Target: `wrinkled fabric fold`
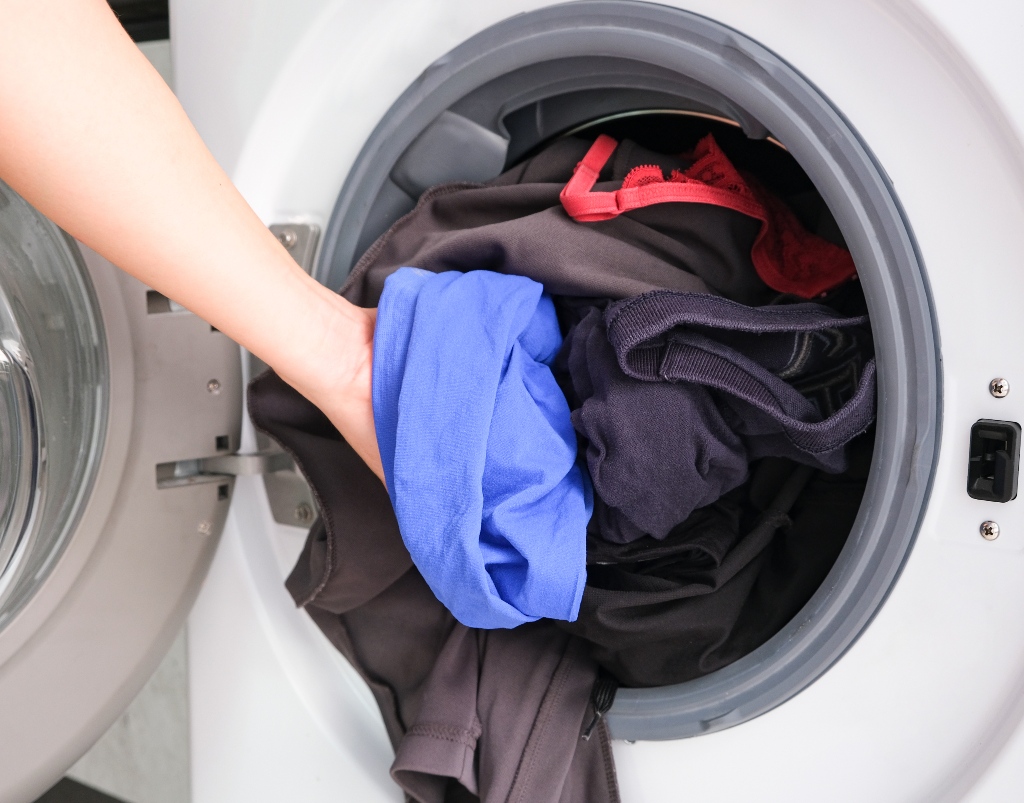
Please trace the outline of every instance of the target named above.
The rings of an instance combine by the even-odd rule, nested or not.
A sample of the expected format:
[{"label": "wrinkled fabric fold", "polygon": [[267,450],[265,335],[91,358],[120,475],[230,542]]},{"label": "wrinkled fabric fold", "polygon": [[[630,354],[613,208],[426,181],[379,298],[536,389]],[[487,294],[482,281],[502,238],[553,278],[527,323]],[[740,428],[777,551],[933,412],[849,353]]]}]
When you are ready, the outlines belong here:
[{"label": "wrinkled fabric fold", "polygon": [[594,739],[582,740],[579,735],[590,712],[590,696],[598,671],[583,642],[546,623],[537,623],[512,631],[473,631],[457,625],[445,645],[426,684],[420,710],[397,751],[391,775],[416,803],[442,803],[449,798],[451,781],[488,803],[540,803],[617,801],[618,795],[607,730],[603,722]]},{"label": "wrinkled fabric fold", "polygon": [[[750,438],[772,438],[772,446],[752,449],[752,456],[784,456],[835,473],[845,468],[844,446],[873,423],[875,412],[875,362],[867,355],[870,345],[866,316],[845,317],[824,306],[808,303],[751,308],[726,299],[699,294],[658,291],[611,305],[605,313],[606,328],[621,369],[630,377],[647,382],[694,383],[722,393],[726,404],[736,407],[742,433]],[[843,390],[848,400],[830,415],[823,415],[793,384],[832,368],[836,363],[850,363],[857,373]],[[814,350],[803,335],[817,333],[829,348]]]},{"label": "wrinkled fabric fold", "polygon": [[469,627],[506,628],[543,618],[575,620],[585,582],[585,538],[593,504],[590,480],[576,463],[577,446],[566,401],[549,367],[562,343],[553,303],[533,280],[484,271],[435,273],[405,267],[388,277],[377,314],[373,369],[374,419],[386,481],[404,542],[428,585],[458,620]]}]

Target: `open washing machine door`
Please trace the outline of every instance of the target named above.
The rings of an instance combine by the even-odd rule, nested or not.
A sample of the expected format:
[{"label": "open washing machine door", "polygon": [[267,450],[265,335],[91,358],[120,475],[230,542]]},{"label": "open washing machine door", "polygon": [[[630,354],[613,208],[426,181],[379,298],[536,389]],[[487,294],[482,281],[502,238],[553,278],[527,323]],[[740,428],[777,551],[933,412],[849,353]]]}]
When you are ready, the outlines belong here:
[{"label": "open washing machine door", "polygon": [[[800,4],[582,2],[556,6],[523,0],[498,3],[223,3],[214,13],[195,0],[174,6],[178,92],[197,126],[265,222],[291,226],[294,238],[324,234],[313,266],[319,279],[337,287],[360,254],[434,182],[489,179],[542,142],[594,120],[653,109],[727,117],[754,139],[771,135],[789,150],[829,206],[859,269],[879,351],[879,419],[874,460],[861,513],[834,568],[804,609],[771,640],[727,668],[676,687],[621,691],[609,716],[623,796],[628,801],[672,799],[681,792],[706,800],[1001,800],[1024,794],[1024,774],[1013,770],[1023,709],[1024,631],[1015,624],[1024,595],[1024,513],[1019,502],[974,499],[966,490],[972,427],[980,418],[1019,423],[1024,413],[1016,394],[992,393],[991,379],[1020,376],[1023,322],[1009,311],[1024,288],[1013,265],[1024,212],[1024,159],[1016,129],[1024,109],[1003,107],[931,15],[941,4],[854,2],[813,10]],[[304,534],[275,513],[269,486],[242,482],[221,550],[192,620],[193,791],[196,801],[332,799],[343,789],[364,801],[401,798],[386,776],[391,752],[366,688],[281,590]],[[969,160],[971,169],[957,170],[954,192],[948,170]]]},{"label": "open washing machine door", "polygon": [[239,443],[242,386],[238,347],[207,324],[131,278],[62,233],[5,185],[0,188],[0,663],[0,801],[29,801],[47,789],[106,729],[147,680],[181,626],[202,581],[226,517],[234,483],[232,455]]}]

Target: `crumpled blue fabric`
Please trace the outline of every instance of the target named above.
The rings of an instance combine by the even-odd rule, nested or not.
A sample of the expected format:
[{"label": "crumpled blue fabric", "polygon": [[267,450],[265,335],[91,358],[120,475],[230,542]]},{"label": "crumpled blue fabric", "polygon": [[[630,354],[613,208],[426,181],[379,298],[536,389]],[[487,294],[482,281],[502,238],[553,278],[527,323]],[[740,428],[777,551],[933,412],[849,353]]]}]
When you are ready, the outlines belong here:
[{"label": "crumpled blue fabric", "polygon": [[387,279],[377,312],[372,382],[375,425],[386,482],[404,542],[421,574],[439,599],[463,625],[480,628],[509,628],[541,618],[576,620],[586,580],[586,529],[594,505],[590,479],[577,462],[577,442],[566,400],[549,368],[562,343],[554,306],[540,284],[528,278],[485,271],[435,273],[403,267]]}]

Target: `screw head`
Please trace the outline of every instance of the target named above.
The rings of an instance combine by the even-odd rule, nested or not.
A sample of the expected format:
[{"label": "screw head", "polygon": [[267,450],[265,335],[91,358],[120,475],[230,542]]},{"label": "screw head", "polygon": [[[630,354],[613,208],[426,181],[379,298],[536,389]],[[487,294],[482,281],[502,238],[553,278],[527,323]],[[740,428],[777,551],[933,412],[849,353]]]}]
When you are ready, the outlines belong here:
[{"label": "screw head", "polygon": [[216,379],[212,379],[208,381],[206,388],[207,387],[208,392],[214,395],[218,395],[221,390],[221,383]]},{"label": "screw head", "polygon": [[297,233],[291,228],[282,230],[278,233],[277,237],[279,241],[287,250],[291,250],[296,245],[298,238]]},{"label": "screw head", "polygon": [[202,520],[197,526],[197,530],[200,534],[205,535],[210,535],[212,531],[212,523],[207,520]]},{"label": "screw head", "polygon": [[996,398],[1003,398],[1007,396],[1010,390],[1008,381],[1003,378],[996,378],[990,381],[989,389],[992,396]]},{"label": "screw head", "polygon": [[311,522],[314,516],[314,511],[308,503],[303,502],[296,506],[294,514],[297,521],[305,524]]},{"label": "screw head", "polygon": [[989,541],[992,541],[999,537],[1000,530],[999,525],[993,521],[989,520],[983,522],[980,526],[979,530],[982,537]]}]

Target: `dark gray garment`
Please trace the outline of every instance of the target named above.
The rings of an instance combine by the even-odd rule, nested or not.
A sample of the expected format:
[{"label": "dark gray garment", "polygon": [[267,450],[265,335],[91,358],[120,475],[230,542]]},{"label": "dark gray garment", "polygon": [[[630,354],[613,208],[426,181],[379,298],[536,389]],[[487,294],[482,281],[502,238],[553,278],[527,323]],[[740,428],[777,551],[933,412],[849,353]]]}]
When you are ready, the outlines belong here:
[{"label": "dark gray garment", "polygon": [[[558,196],[590,143],[572,138],[558,141],[533,158],[502,175],[488,186],[465,184],[440,185],[425,192],[414,209],[373,244],[356,265],[341,292],[347,299],[365,306],[377,305],[386,277],[403,265],[435,272],[485,270],[523,275],[542,283],[549,294],[622,299],[660,288],[703,293],[714,292],[752,304],[765,303],[775,295],[755,273],[749,253],[761,223],[733,210],[701,204],[665,204],[641,209],[608,221],[582,225],[567,217]],[[648,151],[624,141],[602,176],[616,186],[634,166],[659,163],[666,171],[686,165],[682,161]]]},{"label": "dark gray garment", "polygon": [[397,755],[392,776],[416,802],[533,801],[544,803],[615,803],[619,800],[607,728],[602,721],[590,741],[580,739],[581,724],[593,717],[589,696],[597,677],[596,666],[583,642],[544,621],[508,631],[475,631],[457,624],[412,565],[401,538],[385,488],[321,413],[272,373],[265,373],[249,386],[249,412],[255,424],[286,447],[311,483],[321,514],[287,583],[290,592],[367,682],[377,701]]},{"label": "dark gray garment", "polygon": [[[597,499],[595,529],[608,540],[623,543],[648,535],[662,539],[696,509],[709,505],[746,480],[750,462],[761,457],[784,457],[836,474],[846,469],[845,444],[866,430],[874,418],[874,368],[865,316],[846,317],[815,303],[752,308],[712,295],[658,291],[587,312],[566,338],[562,356],[572,382],[573,425],[586,442],[586,459]],[[792,385],[802,383],[825,402],[813,403]],[[846,401],[833,411],[828,407],[829,398]]]},{"label": "dark gray garment", "polygon": [[618,799],[607,732],[587,741],[578,738],[589,714],[588,704],[597,670],[583,642],[562,632],[549,623],[534,623],[511,630],[474,631],[457,624],[443,648],[427,683],[417,719],[400,743],[392,770],[393,777],[417,802],[443,803],[451,778],[485,801],[601,801]]}]

